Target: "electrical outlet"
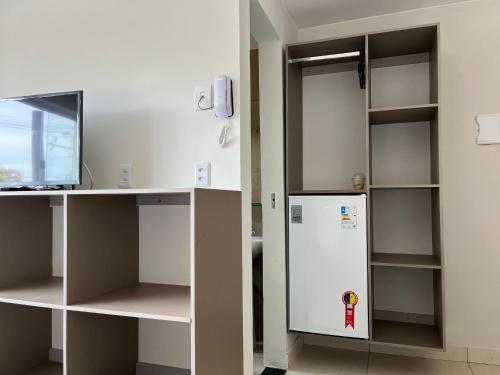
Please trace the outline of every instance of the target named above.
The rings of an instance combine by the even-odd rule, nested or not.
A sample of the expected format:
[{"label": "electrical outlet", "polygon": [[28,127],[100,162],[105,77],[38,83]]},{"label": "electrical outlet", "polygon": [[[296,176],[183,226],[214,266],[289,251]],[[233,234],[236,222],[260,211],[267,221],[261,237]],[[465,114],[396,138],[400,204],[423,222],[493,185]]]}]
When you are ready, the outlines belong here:
[{"label": "electrical outlet", "polygon": [[193,104],[196,111],[201,111],[210,109],[213,107],[212,88],[210,84],[205,86],[196,86],[194,90],[194,100]]},{"label": "electrical outlet", "polygon": [[132,165],[130,164],[121,164],[119,167],[119,182],[118,184],[119,188],[125,189],[133,187],[132,186]]},{"label": "electrical outlet", "polygon": [[196,169],[195,176],[196,180],[195,183],[196,187],[210,187],[211,183],[211,163],[209,162],[197,162],[196,165]]}]

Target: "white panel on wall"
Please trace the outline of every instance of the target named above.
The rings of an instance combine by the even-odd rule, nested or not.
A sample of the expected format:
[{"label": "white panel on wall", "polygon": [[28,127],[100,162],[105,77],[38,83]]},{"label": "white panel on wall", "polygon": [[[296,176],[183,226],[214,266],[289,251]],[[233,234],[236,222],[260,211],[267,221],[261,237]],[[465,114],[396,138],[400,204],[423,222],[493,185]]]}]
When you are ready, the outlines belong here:
[{"label": "white panel on wall", "polygon": [[360,89],[357,70],[337,73],[303,76],[303,189],[352,189],[352,176],[358,172],[366,173],[366,131],[365,90]]},{"label": "white panel on wall", "polygon": [[429,75],[429,63],[420,63],[416,64],[393,66],[371,69],[371,80],[372,108],[402,106],[424,104],[429,104],[430,98]]},{"label": "white panel on wall", "polygon": [[433,277],[432,270],[424,269],[405,269],[390,267],[375,267],[374,276],[374,310],[380,310],[421,314],[434,315],[433,288]]},{"label": "white panel on wall", "polygon": [[372,162],[372,184],[376,185],[419,184],[429,184],[431,180],[430,137],[430,127],[428,122],[413,123],[382,125],[371,126],[371,130],[372,138],[371,142]]},{"label": "white panel on wall", "polygon": [[52,348],[56,349],[63,350],[63,312],[60,310],[52,310]]},{"label": "white panel on wall", "polygon": [[63,235],[64,227],[64,208],[61,206],[54,206],[53,208],[52,239],[53,237],[52,244],[53,270],[53,276],[59,277],[63,277],[64,269],[64,240]]},{"label": "white panel on wall", "polygon": [[188,369],[191,367],[190,336],[190,325],[161,321],[139,319],[139,362]]},{"label": "white panel on wall", "polygon": [[431,204],[431,194],[430,190],[418,189],[417,190],[410,189],[406,190],[378,190],[373,192],[372,197],[373,227],[373,252],[432,255],[432,237]]},{"label": "white panel on wall", "polygon": [[190,285],[190,217],[191,207],[187,205],[148,205],[139,207],[140,230],[139,235],[139,276],[140,282],[179,285]]}]

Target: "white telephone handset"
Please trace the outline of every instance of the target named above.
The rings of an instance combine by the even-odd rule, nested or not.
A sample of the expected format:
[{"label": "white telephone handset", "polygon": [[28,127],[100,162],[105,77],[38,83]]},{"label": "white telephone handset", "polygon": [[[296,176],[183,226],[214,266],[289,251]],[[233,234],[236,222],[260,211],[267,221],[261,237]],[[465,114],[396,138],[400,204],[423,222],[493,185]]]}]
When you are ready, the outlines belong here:
[{"label": "white telephone handset", "polygon": [[223,75],[215,76],[214,85],[214,105],[215,113],[216,117],[221,118],[228,118],[233,116],[233,102],[232,87],[232,83],[231,79],[227,76]]},{"label": "white telephone handset", "polygon": [[232,117],[234,113],[233,104],[232,81],[228,76],[220,75],[215,77],[213,88],[214,90],[214,108],[216,117],[226,119],[226,121],[222,129],[219,139],[219,147],[226,147],[229,130],[229,123],[228,118]]}]

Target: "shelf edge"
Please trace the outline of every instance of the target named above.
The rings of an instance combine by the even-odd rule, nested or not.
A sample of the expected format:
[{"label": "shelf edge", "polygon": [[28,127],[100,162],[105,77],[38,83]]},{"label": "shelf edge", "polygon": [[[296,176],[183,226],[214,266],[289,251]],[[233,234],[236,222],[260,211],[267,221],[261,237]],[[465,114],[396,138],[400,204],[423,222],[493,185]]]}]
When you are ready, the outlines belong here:
[{"label": "shelf edge", "polygon": [[155,314],[143,313],[130,312],[119,310],[106,309],[96,308],[89,308],[77,305],[68,305],[65,309],[69,311],[89,313],[105,315],[128,317],[143,319],[156,320],[175,322],[180,323],[191,324],[193,318],[187,317]]}]

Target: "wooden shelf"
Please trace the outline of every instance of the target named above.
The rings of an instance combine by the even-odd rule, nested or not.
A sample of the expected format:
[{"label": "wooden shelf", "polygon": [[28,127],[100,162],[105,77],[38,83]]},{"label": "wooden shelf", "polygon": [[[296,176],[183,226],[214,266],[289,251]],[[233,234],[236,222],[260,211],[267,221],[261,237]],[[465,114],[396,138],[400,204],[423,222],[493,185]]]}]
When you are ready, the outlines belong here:
[{"label": "wooden shelf", "polygon": [[21,375],[63,375],[63,366],[61,363],[49,362],[47,363],[22,373]]},{"label": "wooden shelf", "polygon": [[404,106],[400,107],[380,108],[369,109],[369,121],[370,125],[376,125],[400,123],[409,123],[430,121],[434,118],[438,108],[438,104],[425,104],[427,105]]},{"label": "wooden shelf", "polygon": [[341,190],[343,189],[339,190],[297,190],[291,191],[290,190],[289,195],[338,195],[343,194],[347,195],[352,194],[366,194],[367,190],[359,190],[349,189]]},{"label": "wooden shelf", "polygon": [[439,260],[437,257],[430,255],[402,254],[384,253],[372,253],[371,264],[373,266],[395,267],[418,268],[441,269],[441,265]]},{"label": "wooden shelf", "polygon": [[131,317],[161,320],[187,323],[191,323],[190,304],[190,288],[186,286],[176,286],[142,283],[138,284],[72,305],[68,306],[68,310],[75,311]]},{"label": "wooden shelf", "polygon": [[373,335],[372,342],[376,344],[389,344],[395,346],[405,346],[422,348],[443,349],[443,343],[438,332],[438,328],[432,325],[397,322],[381,320],[373,320]]},{"label": "wooden shelf", "polygon": [[63,277],[54,277],[44,280],[23,284],[22,284],[0,289],[0,302],[1,302],[40,307],[53,308],[63,308]]},{"label": "wooden shelf", "polygon": [[368,188],[373,189],[381,190],[400,189],[435,189],[440,187],[439,184],[410,184],[408,185],[372,185]]}]

